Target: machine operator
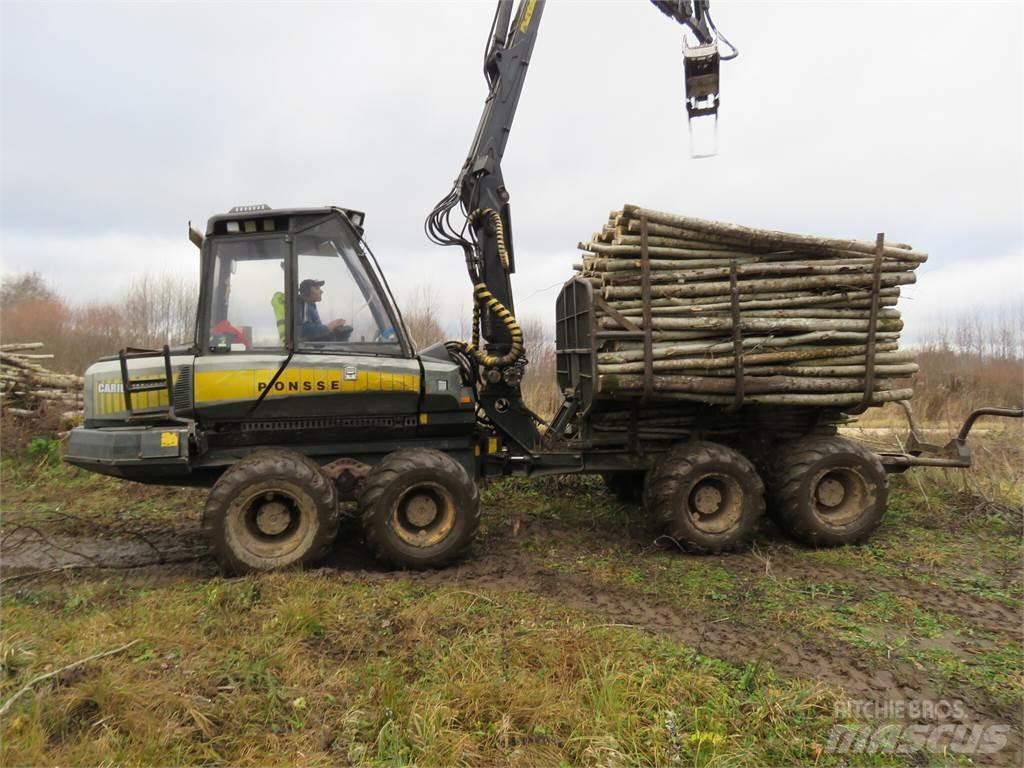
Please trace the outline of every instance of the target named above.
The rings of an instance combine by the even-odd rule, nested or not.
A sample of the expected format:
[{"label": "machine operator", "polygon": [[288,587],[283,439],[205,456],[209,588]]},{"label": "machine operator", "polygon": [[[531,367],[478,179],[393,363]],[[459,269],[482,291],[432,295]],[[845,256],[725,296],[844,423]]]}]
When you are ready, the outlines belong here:
[{"label": "machine operator", "polygon": [[324,280],[304,279],[299,286],[299,298],[298,311],[299,333],[301,339],[313,341],[347,341],[352,334],[353,328],[347,325],[345,319],[336,319],[326,324],[322,322],[316,304],[322,300]]}]

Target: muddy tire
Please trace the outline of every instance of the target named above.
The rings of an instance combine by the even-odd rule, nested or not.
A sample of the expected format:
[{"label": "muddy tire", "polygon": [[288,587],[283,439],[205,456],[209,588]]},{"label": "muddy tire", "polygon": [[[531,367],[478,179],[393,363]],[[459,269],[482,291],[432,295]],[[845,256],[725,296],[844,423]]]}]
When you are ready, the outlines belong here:
[{"label": "muddy tire", "polygon": [[617,471],[602,473],[602,478],[608,491],[619,501],[623,503],[639,503],[642,496],[646,473],[641,471]]},{"label": "muddy tire", "polygon": [[292,450],[261,451],[238,462],[227,469],[212,488],[204,510],[203,527],[208,542],[223,570],[238,574],[312,565],[328,553],[337,533],[339,518],[338,501],[334,484],[311,459]]},{"label": "muddy tire", "polygon": [[732,448],[709,442],[696,442],[676,446],[663,457],[649,474],[644,496],[647,507],[657,525],[688,552],[708,554],[741,550],[748,546],[764,513],[765,507],[763,483],[751,462]]},{"label": "muddy tire", "polygon": [[388,455],[369,472],[358,501],[361,520],[366,543],[377,558],[398,568],[423,569],[443,566],[463,552],[475,538],[480,518],[480,498],[476,484],[460,463],[441,451],[419,448],[400,450]]},{"label": "muddy tire", "polygon": [[857,543],[866,540],[880,524],[886,510],[888,490],[886,474],[879,458],[868,449],[850,440],[836,436],[811,436],[783,446],[776,469],[769,482],[773,518],[787,535],[805,544],[823,547]]}]

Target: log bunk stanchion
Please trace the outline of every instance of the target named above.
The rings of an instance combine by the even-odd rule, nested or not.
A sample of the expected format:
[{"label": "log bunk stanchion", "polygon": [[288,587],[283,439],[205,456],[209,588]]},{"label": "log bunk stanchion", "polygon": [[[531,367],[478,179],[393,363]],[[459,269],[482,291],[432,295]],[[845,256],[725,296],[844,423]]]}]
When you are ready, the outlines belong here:
[{"label": "log bunk stanchion", "polygon": [[734,360],[735,396],[733,404],[727,408],[727,412],[734,412],[739,410],[743,403],[745,386],[744,353],[742,330],[742,321],[739,302],[738,271],[737,262],[734,257],[730,262],[730,298],[732,322],[732,333]]},{"label": "log bunk stanchion", "polygon": [[876,247],[873,271],[871,302],[866,343],[865,362],[864,396],[860,404],[846,411],[850,415],[858,415],[863,413],[870,407],[874,390],[875,372],[875,356],[879,305],[880,301],[881,275],[882,261],[884,257],[885,241],[885,233],[878,233],[876,237]]},{"label": "log bunk stanchion", "polygon": [[643,394],[641,402],[646,403],[651,399],[654,374],[653,363],[651,289],[648,220],[644,215],[641,219],[641,242],[640,246],[642,314],[643,324],[644,371]]}]

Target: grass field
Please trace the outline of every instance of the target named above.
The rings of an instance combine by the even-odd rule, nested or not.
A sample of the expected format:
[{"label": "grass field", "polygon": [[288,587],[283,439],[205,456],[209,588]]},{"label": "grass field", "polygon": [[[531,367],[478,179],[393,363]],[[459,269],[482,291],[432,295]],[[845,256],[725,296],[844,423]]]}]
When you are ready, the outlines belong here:
[{"label": "grass field", "polygon": [[[219,576],[197,533],[204,492],[124,484],[64,467],[47,441],[33,443],[27,455],[3,458],[0,696],[4,701],[35,676],[133,641],[132,647],[41,681],[0,717],[3,765],[190,764],[417,765],[970,765],[972,757],[915,747],[903,754],[836,752],[834,728],[875,722],[859,703],[956,701],[950,725],[1006,725],[1004,748],[972,758],[979,764],[1020,765],[1022,752],[1021,710],[1024,699],[1021,431],[984,434],[977,456],[990,470],[969,475],[928,471],[894,477],[888,518],[865,546],[815,551],[791,545],[768,523],[751,552],[731,556],[691,557],[657,544],[640,509],[615,502],[593,477],[503,482],[487,487],[482,534],[465,560],[443,572],[401,573],[380,569],[362,550],[355,526],[344,528],[332,559],[319,570],[230,579]],[[929,713],[904,714],[896,724],[937,724]]]}]

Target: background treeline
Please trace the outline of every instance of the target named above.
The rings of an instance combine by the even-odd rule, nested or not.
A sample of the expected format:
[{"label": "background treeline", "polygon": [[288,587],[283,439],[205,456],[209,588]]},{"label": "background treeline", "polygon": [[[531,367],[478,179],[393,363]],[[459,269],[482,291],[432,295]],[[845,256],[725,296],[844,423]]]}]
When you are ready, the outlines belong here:
[{"label": "background treeline", "polygon": [[[127,346],[156,347],[192,340],[199,285],[194,280],[166,274],[146,276],[132,281],[108,300],[75,302],[57,294],[37,272],[4,278],[0,291],[0,339],[4,343],[27,341],[44,342],[46,352],[56,355],[48,365],[55,370],[81,374],[91,361]],[[933,324],[926,335],[917,330],[920,371],[914,378],[916,412],[927,420],[955,421],[972,408],[984,405],[1014,405],[1024,401],[1024,302],[992,313],[967,312],[949,316]],[[530,363],[523,393],[536,412],[550,417],[561,400],[555,381],[555,356],[551,318],[521,318]],[[418,348],[450,338],[468,338],[469,306],[461,308],[462,327],[453,327],[448,320],[455,312],[426,287],[401,300],[402,315]]]},{"label": "background treeline", "polygon": [[98,357],[116,352],[126,346],[161,347],[166,343],[180,343],[193,339],[198,286],[196,281],[166,274],[140,277],[104,301],[73,302],[57,294],[37,272],[4,279],[0,291],[0,336],[4,343],[25,342],[44,342],[44,351],[55,356],[47,365],[55,370],[79,374]]}]

